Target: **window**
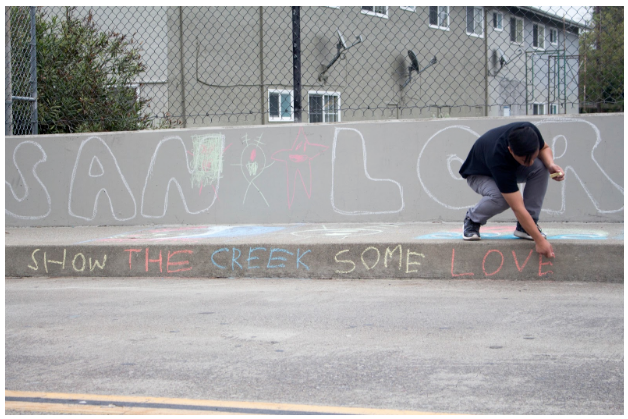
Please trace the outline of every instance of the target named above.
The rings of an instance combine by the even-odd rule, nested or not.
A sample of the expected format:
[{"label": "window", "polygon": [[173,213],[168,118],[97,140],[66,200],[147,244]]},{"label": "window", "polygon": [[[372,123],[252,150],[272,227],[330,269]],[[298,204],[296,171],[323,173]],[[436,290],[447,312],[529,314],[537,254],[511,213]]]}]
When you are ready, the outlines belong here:
[{"label": "window", "polygon": [[308,101],[309,105],[309,123],[332,122],[340,122],[340,93],[334,92],[318,92],[314,91],[308,93],[309,99]]},{"label": "window", "polygon": [[473,36],[483,37],[484,18],[483,17],[483,7],[479,6],[471,6],[466,8],[467,10],[467,34]]},{"label": "window", "polygon": [[510,40],[512,43],[521,44],[523,43],[524,31],[523,19],[512,17],[510,20]]},{"label": "window", "polygon": [[542,25],[537,24],[533,24],[533,47],[536,48],[541,49],[545,49],[545,27]]},{"label": "window", "polygon": [[536,103],[534,104],[533,105],[533,115],[544,115],[545,113],[545,104],[541,103]]},{"label": "window", "polygon": [[400,6],[400,7],[402,10],[406,10],[411,12],[415,12],[416,8],[416,6]]},{"label": "window", "polygon": [[293,106],[293,91],[273,90],[269,89],[268,94],[269,121],[294,121]]},{"label": "window", "polygon": [[429,6],[429,26],[435,28],[449,30],[449,6]]},{"label": "window", "polygon": [[493,27],[495,30],[502,31],[503,29],[503,14],[498,12],[493,12]]},{"label": "window", "polygon": [[550,114],[558,114],[558,105],[556,104],[550,104],[549,107]]},{"label": "window", "polygon": [[555,29],[550,29],[549,33],[550,35],[550,44],[555,45],[558,43],[558,31]]},{"label": "window", "polygon": [[386,6],[362,6],[361,9],[361,13],[380,17],[387,18],[388,18],[388,14],[387,11],[388,7]]}]

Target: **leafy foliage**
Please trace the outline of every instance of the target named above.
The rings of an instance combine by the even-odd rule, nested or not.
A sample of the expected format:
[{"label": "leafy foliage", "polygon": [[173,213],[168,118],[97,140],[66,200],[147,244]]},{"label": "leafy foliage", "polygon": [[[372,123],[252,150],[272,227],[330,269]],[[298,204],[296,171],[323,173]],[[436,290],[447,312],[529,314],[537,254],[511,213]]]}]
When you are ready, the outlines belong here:
[{"label": "leafy foliage", "polygon": [[592,30],[581,36],[581,75],[580,80],[581,100],[585,105],[593,103],[598,112],[604,111],[623,112],[624,108],[624,7],[594,6]]},{"label": "leafy foliage", "polygon": [[91,11],[83,20],[74,16],[75,8],[67,7],[61,20],[56,16],[49,17],[39,10],[37,14],[37,42],[38,118],[40,134],[81,132],[115,131],[144,129],[150,125],[149,117],[142,112],[147,101],[137,97],[136,90],[131,85],[145,69],[138,50],[127,36],[116,32],[100,32],[93,21]]}]

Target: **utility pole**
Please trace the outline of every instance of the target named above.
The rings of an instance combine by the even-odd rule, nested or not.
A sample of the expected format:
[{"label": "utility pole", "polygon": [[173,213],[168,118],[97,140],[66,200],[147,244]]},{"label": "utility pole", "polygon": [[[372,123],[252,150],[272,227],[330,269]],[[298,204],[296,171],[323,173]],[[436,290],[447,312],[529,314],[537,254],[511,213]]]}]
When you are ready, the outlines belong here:
[{"label": "utility pole", "polygon": [[294,104],[294,122],[301,122],[302,105],[301,104],[301,52],[300,29],[300,6],[292,6],[292,29],[293,51],[293,80],[294,92],[293,96]]},{"label": "utility pole", "polygon": [[37,96],[37,70],[36,47],[36,6],[30,6],[30,29],[31,39],[30,62],[30,71],[31,93],[31,135],[38,135],[38,119]]}]

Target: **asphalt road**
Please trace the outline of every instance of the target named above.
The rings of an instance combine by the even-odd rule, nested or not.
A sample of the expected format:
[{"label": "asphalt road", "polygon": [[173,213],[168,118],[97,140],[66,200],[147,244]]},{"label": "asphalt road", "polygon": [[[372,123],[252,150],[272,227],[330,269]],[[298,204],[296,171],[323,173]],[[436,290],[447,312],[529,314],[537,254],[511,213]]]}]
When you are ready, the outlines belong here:
[{"label": "asphalt road", "polygon": [[5,390],[259,402],[408,410],[429,412],[491,414],[624,414],[624,290],[622,284],[530,281],[464,280],[316,280],[260,279],[256,280],[150,279],[29,279],[5,280]]}]

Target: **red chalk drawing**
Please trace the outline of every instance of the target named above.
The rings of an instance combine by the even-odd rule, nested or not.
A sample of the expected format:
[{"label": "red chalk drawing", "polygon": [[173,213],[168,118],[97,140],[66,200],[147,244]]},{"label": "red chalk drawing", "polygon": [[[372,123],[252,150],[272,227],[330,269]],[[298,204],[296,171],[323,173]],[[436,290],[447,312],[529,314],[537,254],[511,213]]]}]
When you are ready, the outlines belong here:
[{"label": "red chalk drawing", "polygon": [[131,271],[132,267],[132,257],[133,253],[137,253],[141,252],[141,249],[126,249],[123,251],[128,252],[129,252],[129,268]]},{"label": "red chalk drawing", "polygon": [[[484,257],[482,264],[482,268],[486,276],[490,276],[494,275],[500,271],[502,269],[504,261],[504,258],[503,253],[496,249],[493,249],[488,251]],[[493,272],[489,274],[486,270],[485,267],[486,261],[489,255],[490,254],[494,252],[498,252],[501,257],[501,260],[499,268]]]},{"label": "red chalk drawing", "polygon": [[550,271],[542,272],[542,266],[547,265],[553,266],[553,263],[550,261],[544,263],[542,262],[543,258],[543,254],[539,254],[539,277],[545,276],[545,275],[549,274],[553,274],[553,271]]},{"label": "red chalk drawing", "polygon": [[191,254],[194,252],[191,250],[182,250],[173,252],[168,251],[167,262],[167,272],[170,273],[186,271],[188,271],[192,269],[192,267],[185,268],[173,270],[170,269],[170,266],[189,265],[189,261],[187,260],[175,262],[171,262],[171,257],[182,253]]},{"label": "red chalk drawing", "polygon": [[469,276],[474,276],[474,273],[469,272],[465,273],[458,274],[454,274],[454,265],[455,253],[455,249],[452,249],[451,271],[451,273],[452,277]]},{"label": "red chalk drawing", "polygon": [[291,149],[284,149],[276,151],[271,157],[273,160],[285,163],[287,176],[287,192],[288,206],[290,209],[293,203],[297,184],[299,177],[308,198],[311,198],[312,188],[312,171],[311,162],[330,147],[323,145],[310,143],[302,128],[300,128],[297,137],[294,142]]},{"label": "red chalk drawing", "polygon": [[518,270],[520,273],[524,269],[530,258],[532,254],[533,250],[534,249],[531,249],[524,263],[523,262],[523,266],[520,267],[517,259],[516,254],[514,250],[512,252],[515,263]]},{"label": "red chalk drawing", "polygon": [[159,263],[160,274],[162,271],[163,273],[162,266],[162,253],[160,249],[159,254],[159,258],[157,259],[149,259],[149,248],[146,248],[145,269],[147,273],[149,268],[149,263]]}]

